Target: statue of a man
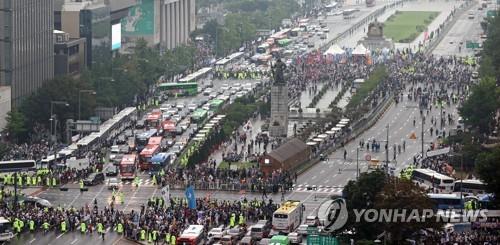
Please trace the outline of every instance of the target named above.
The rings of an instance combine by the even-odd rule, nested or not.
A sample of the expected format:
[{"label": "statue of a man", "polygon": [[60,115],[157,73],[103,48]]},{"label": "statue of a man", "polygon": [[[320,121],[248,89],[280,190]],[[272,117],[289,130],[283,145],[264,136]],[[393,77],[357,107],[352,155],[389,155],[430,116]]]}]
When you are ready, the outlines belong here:
[{"label": "statue of a man", "polygon": [[284,70],[286,69],[286,65],[280,60],[282,59],[278,59],[272,69],[274,80],[275,83],[279,83],[283,84],[285,83],[284,74]]}]

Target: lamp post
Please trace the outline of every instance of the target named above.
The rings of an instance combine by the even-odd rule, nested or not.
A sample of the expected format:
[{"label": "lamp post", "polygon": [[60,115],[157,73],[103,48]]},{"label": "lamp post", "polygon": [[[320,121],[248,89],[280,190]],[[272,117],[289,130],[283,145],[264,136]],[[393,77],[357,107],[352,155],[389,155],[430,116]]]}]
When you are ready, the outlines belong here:
[{"label": "lamp post", "polygon": [[51,127],[49,145],[51,146],[53,142],[53,136],[58,134],[55,132],[57,131],[56,128],[55,116],[53,112],[53,109],[54,105],[65,105],[67,108],[69,105],[69,103],[65,101],[51,101],[50,104],[50,120],[49,118],[51,125],[50,125]]},{"label": "lamp post", "polygon": [[78,97],[78,120],[82,119],[81,118],[81,95],[82,93],[86,93],[94,95],[97,93],[93,90],[79,90]]}]

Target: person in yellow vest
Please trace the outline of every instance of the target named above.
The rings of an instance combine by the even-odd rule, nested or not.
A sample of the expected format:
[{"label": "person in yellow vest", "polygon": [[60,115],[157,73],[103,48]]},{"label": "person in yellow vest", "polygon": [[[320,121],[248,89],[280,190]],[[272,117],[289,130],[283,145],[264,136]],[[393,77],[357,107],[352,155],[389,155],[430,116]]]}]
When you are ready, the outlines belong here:
[{"label": "person in yellow vest", "polygon": [[176,243],[176,236],[174,235],[172,235],[170,240],[171,242],[170,241],[171,245],[175,245]]},{"label": "person in yellow vest", "polygon": [[66,223],[67,222],[63,221],[61,223],[61,232],[64,233],[66,232],[66,227],[67,229],[66,224]]},{"label": "person in yellow vest", "polygon": [[152,177],[152,181],[153,185],[157,185],[157,182],[156,175],[153,175]]},{"label": "person in yellow vest", "polygon": [[57,183],[56,180],[56,178],[54,177],[52,177],[52,187],[55,187]]},{"label": "person in yellow vest", "polygon": [[167,232],[165,236],[165,243],[168,244],[170,242],[171,236],[169,232]]},{"label": "person in yellow vest", "polygon": [[101,235],[103,240],[105,239],[104,237],[105,233],[103,224],[100,221],[97,225],[97,231],[99,235]]},{"label": "person in yellow vest", "polygon": [[124,204],[124,194],[121,190],[119,193],[120,203],[123,204]]},{"label": "person in yellow vest", "polygon": [[85,222],[82,222],[80,225],[80,230],[82,234],[85,234],[87,231],[87,227],[85,226],[87,226]]},{"label": "person in yellow vest", "polygon": [[134,179],[134,185],[137,187],[139,187],[139,178],[137,175]]},{"label": "person in yellow vest", "polygon": [[140,240],[144,241],[145,239],[146,241],[146,231],[143,229],[141,229],[140,234]]},{"label": "person in yellow vest", "polygon": [[81,191],[83,191],[84,187],[84,183],[82,179],[79,181],[80,192]]},{"label": "person in yellow vest", "polygon": [[35,224],[33,220],[30,220],[29,223],[29,228],[30,232],[34,232],[35,228]]},{"label": "person in yellow vest", "polygon": [[118,223],[115,229],[116,232],[120,235],[122,235],[124,230],[123,224],[122,223]]},{"label": "person in yellow vest", "polygon": [[153,239],[152,236],[152,232],[148,230],[147,234],[148,232],[148,242],[151,243],[152,243]]},{"label": "person in yellow vest", "polygon": [[235,215],[236,214],[232,213],[230,219],[230,226],[232,229],[235,225]]},{"label": "person in yellow vest", "polygon": [[45,233],[47,233],[49,231],[50,225],[46,220],[42,225],[42,227]]},{"label": "person in yellow vest", "polygon": [[245,219],[242,213],[240,213],[239,218],[239,222],[238,223],[240,226],[245,224]]},{"label": "person in yellow vest", "polygon": [[153,230],[152,235],[152,239],[154,244],[157,244],[158,232],[157,230]]}]

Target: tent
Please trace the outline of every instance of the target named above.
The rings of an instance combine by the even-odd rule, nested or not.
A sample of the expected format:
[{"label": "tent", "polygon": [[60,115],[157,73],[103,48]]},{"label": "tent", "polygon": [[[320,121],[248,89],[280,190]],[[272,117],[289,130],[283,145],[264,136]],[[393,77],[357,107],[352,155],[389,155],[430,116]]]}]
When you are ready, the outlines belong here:
[{"label": "tent", "polygon": [[363,44],[358,44],[352,52],[352,55],[367,55],[369,54],[369,50],[362,45]]},{"label": "tent", "polygon": [[333,44],[334,45],[330,46],[328,50],[324,52],[324,55],[341,55],[345,53],[345,51],[338,46],[339,45]]}]

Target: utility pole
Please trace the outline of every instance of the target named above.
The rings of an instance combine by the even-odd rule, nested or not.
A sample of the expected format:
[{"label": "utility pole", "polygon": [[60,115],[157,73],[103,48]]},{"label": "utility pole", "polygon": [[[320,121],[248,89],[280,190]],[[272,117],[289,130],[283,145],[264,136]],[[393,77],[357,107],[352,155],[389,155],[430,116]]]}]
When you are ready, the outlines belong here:
[{"label": "utility pole", "polygon": [[356,152],[357,152],[356,157],[356,178],[358,181],[359,177],[359,147],[357,147]]},{"label": "utility pole", "polygon": [[388,169],[389,159],[389,124],[387,124],[386,129],[387,129],[386,142],[386,170],[388,174],[389,172],[389,167]]}]

